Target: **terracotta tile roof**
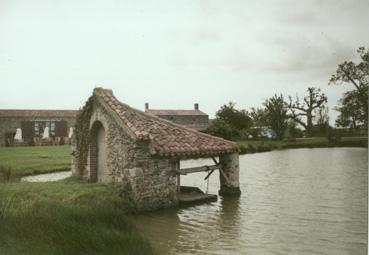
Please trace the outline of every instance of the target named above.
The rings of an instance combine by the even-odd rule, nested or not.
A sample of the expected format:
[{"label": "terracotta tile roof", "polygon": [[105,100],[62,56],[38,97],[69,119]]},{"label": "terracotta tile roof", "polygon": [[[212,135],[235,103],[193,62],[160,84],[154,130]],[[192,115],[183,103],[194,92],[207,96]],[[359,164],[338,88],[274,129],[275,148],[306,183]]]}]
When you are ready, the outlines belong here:
[{"label": "terracotta tile roof", "polygon": [[208,116],[207,114],[199,110],[176,110],[168,109],[170,110],[160,109],[147,109],[146,112],[157,116],[174,116],[178,115],[191,116]]},{"label": "terracotta tile roof", "polygon": [[63,117],[76,117],[76,116],[78,112],[77,110],[28,110],[20,109],[22,110],[12,109],[0,109],[0,117],[28,117],[39,118],[58,117],[56,118]]},{"label": "terracotta tile roof", "polygon": [[228,153],[238,152],[238,147],[235,143],[216,137],[205,134],[162,119],[151,114],[140,111],[118,101],[113,95],[111,90],[99,88],[95,88],[94,95],[103,105],[118,116],[124,126],[129,129],[136,139],[143,140],[149,140],[153,149],[152,154],[167,157],[198,157],[215,156]]}]

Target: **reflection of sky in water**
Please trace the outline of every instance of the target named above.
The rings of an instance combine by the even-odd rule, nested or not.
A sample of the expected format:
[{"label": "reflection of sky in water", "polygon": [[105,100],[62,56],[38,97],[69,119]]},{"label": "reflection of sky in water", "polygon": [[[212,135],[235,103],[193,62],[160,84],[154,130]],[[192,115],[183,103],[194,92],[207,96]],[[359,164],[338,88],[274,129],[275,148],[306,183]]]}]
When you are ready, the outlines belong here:
[{"label": "reflection of sky in water", "polygon": [[[180,209],[163,210],[138,216],[137,221],[139,227],[150,240],[159,254],[356,254],[365,254],[367,241],[367,172],[368,158],[366,149],[348,148],[336,148],[332,149],[308,149],[288,150],[240,156],[240,181],[242,193],[241,198],[218,198],[218,202]],[[181,178],[182,185],[191,185],[200,187],[204,192],[206,188],[205,173],[196,173]],[[219,174],[216,170],[210,178],[209,193],[217,193],[219,186]],[[182,168],[214,163],[210,160],[180,162]]]},{"label": "reflection of sky in water", "polygon": [[73,174],[72,173],[71,171],[63,171],[65,172],[50,173],[37,175],[33,176],[29,176],[21,178],[21,181],[30,182],[41,182],[58,181],[69,177]]}]

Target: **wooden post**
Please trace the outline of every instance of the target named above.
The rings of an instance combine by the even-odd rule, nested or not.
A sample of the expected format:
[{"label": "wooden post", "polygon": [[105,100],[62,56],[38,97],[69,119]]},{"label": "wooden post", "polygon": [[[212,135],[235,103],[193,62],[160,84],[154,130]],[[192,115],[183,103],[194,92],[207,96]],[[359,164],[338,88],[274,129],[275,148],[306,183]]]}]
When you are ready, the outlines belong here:
[{"label": "wooden post", "polygon": [[226,183],[227,184],[231,182],[228,178],[226,174],[225,174],[221,168],[219,170],[224,179],[225,179]]},{"label": "wooden post", "polygon": [[180,193],[180,185],[181,187],[180,180],[180,173],[178,173],[178,172],[180,168],[180,162],[179,159],[176,163],[177,180],[177,192]]},{"label": "wooden post", "polygon": [[180,174],[177,174],[177,192],[180,193]]},{"label": "wooden post", "polygon": [[185,175],[190,173],[203,172],[207,172],[213,170],[218,169],[222,166],[218,165],[213,165],[211,166],[204,166],[188,168],[182,169],[178,169],[177,172],[179,174]]}]

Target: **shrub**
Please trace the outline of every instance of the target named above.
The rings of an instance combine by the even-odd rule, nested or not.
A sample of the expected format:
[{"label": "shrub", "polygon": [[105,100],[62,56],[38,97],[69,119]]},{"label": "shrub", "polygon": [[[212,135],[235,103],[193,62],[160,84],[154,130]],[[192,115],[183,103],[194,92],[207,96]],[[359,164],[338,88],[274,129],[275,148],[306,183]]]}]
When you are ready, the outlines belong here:
[{"label": "shrub", "polygon": [[87,160],[88,156],[90,140],[90,129],[89,125],[92,114],[94,101],[94,97],[92,95],[87,101],[84,107],[80,109],[77,115],[75,127],[74,131],[76,151],[75,157],[76,159],[76,165],[79,175],[83,175],[87,164]]},{"label": "shrub", "polygon": [[341,136],[338,130],[331,128],[330,128],[327,133],[327,138],[329,142],[334,143],[339,143],[341,140]]},{"label": "shrub", "polygon": [[240,136],[240,135],[239,131],[232,127],[231,125],[224,121],[219,119],[215,119],[209,126],[206,130],[205,132],[215,136],[221,137],[225,139],[230,139],[230,140]]},{"label": "shrub", "polygon": [[248,148],[249,153],[256,153],[257,151],[257,150],[251,143],[250,145],[249,143]]},{"label": "shrub", "polygon": [[244,145],[240,145],[239,148],[240,146],[240,154],[247,154],[249,152],[248,147]]},{"label": "shrub", "polygon": [[271,146],[267,144],[263,143],[262,143],[258,146],[257,151],[260,152],[267,152],[272,150]]}]

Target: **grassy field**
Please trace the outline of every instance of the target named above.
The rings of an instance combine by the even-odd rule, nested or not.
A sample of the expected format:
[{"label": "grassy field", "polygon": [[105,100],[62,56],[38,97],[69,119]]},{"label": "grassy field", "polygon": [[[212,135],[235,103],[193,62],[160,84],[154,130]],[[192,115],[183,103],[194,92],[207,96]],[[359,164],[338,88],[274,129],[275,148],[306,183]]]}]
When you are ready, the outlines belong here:
[{"label": "grassy field", "polygon": [[68,144],[64,146],[49,146],[27,147],[0,147],[0,166],[10,168],[12,173],[11,173],[13,177],[17,177],[36,174],[44,173],[70,170],[71,162],[71,148]]},{"label": "grassy field", "polygon": [[98,254],[152,254],[151,244],[139,235],[127,216],[133,208],[123,191],[119,191],[113,184],[88,184],[75,178],[71,178],[63,181],[46,183],[0,183],[0,253],[10,255],[27,255]]}]

